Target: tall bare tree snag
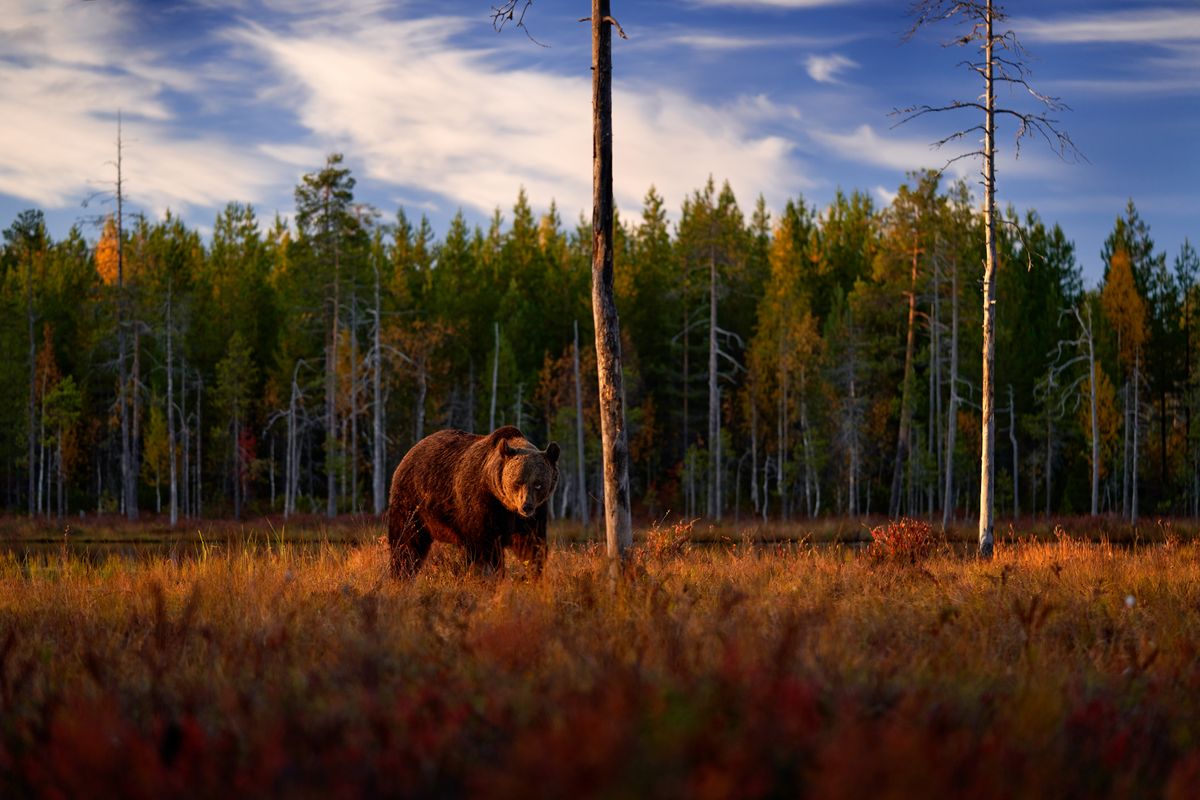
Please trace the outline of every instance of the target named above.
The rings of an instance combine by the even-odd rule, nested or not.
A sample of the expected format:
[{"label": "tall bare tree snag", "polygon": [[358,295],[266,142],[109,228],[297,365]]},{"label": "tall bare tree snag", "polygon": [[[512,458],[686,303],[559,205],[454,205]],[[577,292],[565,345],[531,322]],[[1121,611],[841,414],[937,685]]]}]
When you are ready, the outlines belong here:
[{"label": "tall bare tree snag", "polygon": [[585,528],[589,525],[588,500],[585,475],[585,453],[583,423],[581,382],[580,373],[578,320],[574,321],[573,369],[575,400],[576,457],[576,490],[579,495],[577,503],[577,517]]},{"label": "tall bare tree snag", "polygon": [[[1015,139],[1018,157],[1022,138],[1039,136],[1062,157],[1080,155],[1069,136],[1057,128],[1057,122],[1047,114],[1068,108],[1058,99],[1037,92],[1029,82],[1029,71],[1024,62],[1025,52],[1012,30],[996,32],[995,25],[1008,19],[1006,13],[991,0],[919,0],[910,9],[916,20],[906,37],[910,38],[921,28],[942,20],[956,20],[967,26],[967,32],[947,44],[979,47],[980,57],[966,60],[963,65],[983,79],[983,94],[975,101],[954,101],[942,106],[919,105],[895,111],[901,124],[929,113],[969,109],[983,114],[982,123],[957,130],[934,144],[939,147],[975,132],[983,134],[982,147],[951,158],[947,163],[980,155],[982,162],[983,208],[985,239],[985,258],[983,279],[982,418],[978,556],[989,560],[993,553],[995,420],[994,390],[996,273],[995,123],[997,115],[1012,117],[1018,123]],[[996,105],[996,84],[1005,84],[1028,93],[1042,109],[1038,114]]]},{"label": "tall bare tree snag", "polygon": [[615,566],[633,544],[629,488],[629,451],[624,406],[624,396],[619,327],[613,284],[613,233],[612,92],[611,27],[615,22],[611,16],[609,0],[592,0],[593,140],[593,228],[592,291],[601,417],[607,554]]},{"label": "tall bare tree snag", "polygon": [[[607,553],[616,571],[632,543],[632,531],[629,484],[629,450],[624,408],[624,396],[619,327],[613,283],[613,228],[614,206],[612,184],[612,68],[611,49],[612,27],[616,27],[621,38],[627,38],[612,14],[609,0],[592,0],[590,17],[580,21],[591,21],[592,32],[593,141],[593,227],[592,294],[600,404]],[[533,0],[506,0],[493,8],[493,25],[499,30],[512,20],[534,41],[524,23],[525,15]]]},{"label": "tall bare tree snag", "polygon": [[[1099,377],[1095,349],[1091,307],[1086,301],[1082,304],[1083,314],[1077,306],[1064,311],[1062,315],[1071,314],[1079,327],[1079,336],[1071,340],[1060,341],[1051,353],[1051,366],[1045,379],[1039,384],[1037,391],[1045,397],[1049,408],[1057,392],[1058,404],[1058,416],[1064,416],[1067,404],[1072,397],[1076,408],[1080,401],[1079,388],[1086,384],[1089,392],[1091,463],[1091,517],[1099,514],[1099,467],[1100,461],[1097,384]],[[1059,377],[1085,363],[1087,367],[1087,374],[1080,374],[1060,389]],[[1048,476],[1050,471],[1050,459],[1048,454],[1046,471]],[[1047,480],[1047,498],[1050,493],[1049,484]],[[1049,514],[1049,499],[1046,507]],[[1050,453],[1049,442],[1046,453]]]}]

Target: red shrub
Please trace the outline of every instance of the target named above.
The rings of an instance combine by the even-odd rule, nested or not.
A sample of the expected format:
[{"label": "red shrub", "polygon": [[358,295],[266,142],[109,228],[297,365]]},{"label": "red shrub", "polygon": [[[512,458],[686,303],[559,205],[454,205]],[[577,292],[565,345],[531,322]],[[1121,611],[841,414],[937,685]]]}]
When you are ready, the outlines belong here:
[{"label": "red shrub", "polygon": [[867,550],[876,559],[893,562],[916,563],[931,554],[936,543],[931,527],[927,522],[908,518],[901,518],[876,527],[871,530],[872,541]]}]

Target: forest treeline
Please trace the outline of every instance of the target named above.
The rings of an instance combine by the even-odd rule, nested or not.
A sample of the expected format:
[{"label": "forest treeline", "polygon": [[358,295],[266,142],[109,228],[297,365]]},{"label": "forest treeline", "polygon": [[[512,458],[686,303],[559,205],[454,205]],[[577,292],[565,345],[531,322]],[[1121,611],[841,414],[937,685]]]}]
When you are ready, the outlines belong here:
[{"label": "forest treeline", "polygon": [[[522,189],[509,215],[497,209],[487,226],[469,226],[460,211],[439,239],[427,220],[385,215],[354,200],[354,179],[337,154],[297,185],[294,220],[259,220],[250,206],[232,202],[219,214],[208,241],[176,217],[108,216],[90,238],[80,226],[53,241],[39,211],[22,212],[3,233],[0,332],[0,463],[4,507],[37,515],[178,510],[180,516],[381,510],[391,471],[413,441],[442,426],[478,431],[514,423],[540,444],[556,439],[564,448],[553,514],[594,519],[600,499],[600,444],[590,296],[590,224],[565,225],[554,206],[537,217]],[[635,509],[643,515],[778,520],[873,513],[927,515],[948,521],[978,512],[982,222],[964,183],[945,184],[934,173],[914,173],[885,208],[858,191],[818,208],[799,197],[772,211],[761,199],[744,210],[729,187],[709,182],[688,196],[672,224],[663,198],[651,187],[638,214],[618,220],[615,254]],[[1171,256],[1158,250],[1131,200],[1103,244],[1103,282],[1086,291],[1071,240],[1032,211],[1006,213],[1000,227],[997,317],[997,503],[999,514],[1115,512],[1197,514],[1200,460],[1192,331],[1200,261],[1190,243]]]}]

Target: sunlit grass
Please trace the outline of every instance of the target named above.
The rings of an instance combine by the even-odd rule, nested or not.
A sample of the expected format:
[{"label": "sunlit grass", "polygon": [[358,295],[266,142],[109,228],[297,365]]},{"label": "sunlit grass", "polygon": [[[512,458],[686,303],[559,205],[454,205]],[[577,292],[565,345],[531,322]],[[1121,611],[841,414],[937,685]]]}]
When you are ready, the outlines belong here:
[{"label": "sunlit grass", "polygon": [[412,582],[388,579],[385,548],[364,530],[360,547],[275,538],[253,546],[224,546],[184,558],[79,560],[67,550],[33,559],[0,558],[0,794],[126,795],[355,795],[898,796],[1191,796],[1200,773],[1200,547],[1174,537],[1164,545],[1131,547],[1086,543],[1062,534],[1053,542],[1002,541],[991,563],[965,558],[946,542],[911,560],[888,560],[851,546],[771,545],[749,536],[717,546],[693,544],[686,524],[642,530],[636,552],[615,587],[597,545],[555,548],[540,582],[525,581],[516,567],[502,580],[476,578],[444,548]]}]

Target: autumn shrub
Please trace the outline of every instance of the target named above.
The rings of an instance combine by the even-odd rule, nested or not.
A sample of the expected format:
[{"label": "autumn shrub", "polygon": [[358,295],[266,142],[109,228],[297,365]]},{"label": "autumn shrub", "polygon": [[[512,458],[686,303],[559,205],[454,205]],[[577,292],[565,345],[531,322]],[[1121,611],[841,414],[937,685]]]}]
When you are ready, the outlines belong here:
[{"label": "autumn shrub", "polygon": [[646,531],[643,540],[637,544],[633,552],[633,558],[636,564],[643,566],[665,564],[686,555],[690,551],[694,530],[695,520],[680,521],[669,524],[659,521],[654,522]]},{"label": "autumn shrub", "polygon": [[929,523],[923,521],[905,517],[897,520],[892,520],[871,529],[871,541],[868,547],[868,552],[874,559],[896,563],[916,563],[925,559],[933,552],[937,543]]}]

